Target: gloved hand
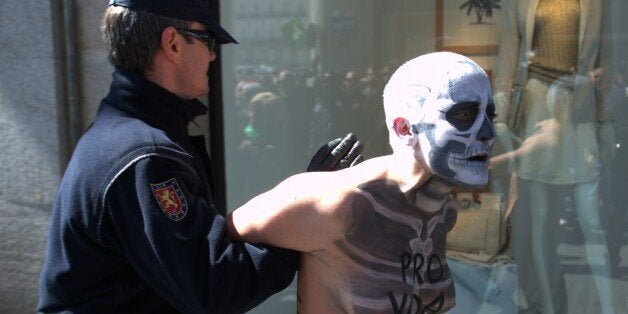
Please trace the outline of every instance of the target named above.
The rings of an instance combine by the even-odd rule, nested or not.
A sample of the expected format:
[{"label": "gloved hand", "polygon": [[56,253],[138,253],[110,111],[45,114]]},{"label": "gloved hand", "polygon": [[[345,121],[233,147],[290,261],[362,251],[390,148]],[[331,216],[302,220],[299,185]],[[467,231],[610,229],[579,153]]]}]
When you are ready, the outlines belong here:
[{"label": "gloved hand", "polygon": [[342,139],[340,138],[335,139],[320,147],[311,160],[307,168],[307,172],[320,171],[334,171],[353,166],[364,160],[363,156],[360,155],[363,149],[363,145],[354,134],[350,133]]}]

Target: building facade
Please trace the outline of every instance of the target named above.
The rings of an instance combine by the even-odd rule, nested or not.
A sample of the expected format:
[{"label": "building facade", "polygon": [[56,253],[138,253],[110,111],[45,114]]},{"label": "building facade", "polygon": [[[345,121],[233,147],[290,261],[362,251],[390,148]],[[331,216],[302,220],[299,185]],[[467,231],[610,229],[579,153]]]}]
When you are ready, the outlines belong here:
[{"label": "building facade", "polygon": [[[243,83],[259,83],[261,90],[285,97],[286,109],[282,126],[290,131],[274,138],[271,144],[284,147],[290,152],[281,162],[284,167],[274,172],[282,177],[304,170],[314,149],[327,140],[354,130],[367,144],[367,156],[374,157],[387,152],[385,128],[378,124],[382,85],[397,66],[415,56],[437,50],[452,50],[468,55],[484,67],[493,79],[498,78],[503,68],[499,60],[504,51],[503,32],[511,28],[504,24],[504,11],[513,0],[483,1],[495,5],[489,10],[468,10],[464,0],[392,1],[362,0],[234,0],[220,2],[222,23],[241,43],[223,47],[217,61],[222,65],[222,100],[209,106],[220,106],[225,116],[213,117],[224,122],[224,155],[226,172],[224,201],[230,209],[276,183],[279,178],[265,173],[263,168],[253,175],[260,184],[253,186],[244,182],[251,173],[242,173],[240,165],[252,157],[241,145],[247,138],[243,128],[254,123],[248,99],[240,99]],[[112,69],[108,62],[99,31],[100,17],[108,1],[67,0],[49,1],[2,0],[0,4],[0,110],[0,265],[0,313],[34,312],[36,307],[38,278],[43,258],[51,206],[56,189],[75,144],[94,116],[100,100],[108,90]],[[623,177],[628,169],[623,160],[626,147],[628,112],[621,105],[614,110],[615,159],[607,159],[601,166],[599,204],[600,229],[591,231],[604,235],[604,241],[587,242],[587,231],[580,226],[572,185],[561,185],[548,191],[559,197],[552,203],[550,259],[554,276],[550,281],[556,303],[568,313],[595,313],[610,299],[615,313],[628,312],[628,238],[626,196],[621,191]],[[524,213],[536,208],[528,202],[519,201],[516,210],[512,244],[507,254],[518,267],[515,278],[496,287],[513,293],[510,303],[496,303],[484,287],[459,287],[461,309],[476,311],[512,308],[524,312],[536,312],[542,301],[529,257],[521,254],[527,249]],[[599,37],[610,43],[610,52],[600,56],[599,64],[605,64],[602,75],[611,76],[613,96],[625,100],[627,81],[628,26],[623,19],[628,13],[626,0],[604,0],[604,16],[598,18],[610,25]],[[256,313],[294,313],[297,292],[293,286],[252,311]],[[595,279],[605,277],[611,288],[612,299],[597,294]],[[216,141],[215,134],[209,134],[209,117],[202,117],[193,132],[206,134],[209,140]],[[512,173],[503,169],[502,173],[493,173],[494,183],[489,192],[508,194],[506,185],[499,186],[500,175]],[[607,253],[595,261],[585,258],[590,246]],[[354,106],[361,115],[343,110],[344,106]],[[520,200],[531,192],[521,185]],[[496,153],[509,151],[507,147],[499,147]],[[596,272],[607,267],[608,273]],[[500,80],[494,82],[497,91]]]}]

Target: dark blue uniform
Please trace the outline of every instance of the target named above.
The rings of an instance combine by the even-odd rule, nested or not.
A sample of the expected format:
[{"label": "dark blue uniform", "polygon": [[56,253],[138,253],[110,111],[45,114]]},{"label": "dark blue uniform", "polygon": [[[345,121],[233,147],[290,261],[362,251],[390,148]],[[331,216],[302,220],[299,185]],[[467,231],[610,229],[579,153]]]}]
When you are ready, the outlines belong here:
[{"label": "dark blue uniform", "polygon": [[45,262],[41,277],[39,310],[45,312],[65,311],[95,313],[185,312],[238,313],[250,309],[272,294],[283,289],[293,280],[297,265],[297,253],[278,249],[233,242],[226,238],[226,222],[216,209],[212,200],[210,165],[202,140],[188,136],[187,127],[191,119],[206,112],[205,106],[197,100],[184,100],[140,76],[124,70],[116,70],[110,92],[101,104],[94,122],[79,142],[61,183],[55,199]]}]

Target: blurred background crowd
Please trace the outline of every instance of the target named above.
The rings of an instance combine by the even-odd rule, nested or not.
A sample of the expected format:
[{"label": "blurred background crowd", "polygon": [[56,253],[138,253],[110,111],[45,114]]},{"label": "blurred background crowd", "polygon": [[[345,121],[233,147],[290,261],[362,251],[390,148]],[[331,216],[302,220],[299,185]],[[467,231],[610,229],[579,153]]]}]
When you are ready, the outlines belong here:
[{"label": "blurred background crowd", "polygon": [[[243,188],[242,197],[236,204],[247,199],[247,195],[255,195],[267,189],[289,175],[304,171],[309,159],[321,145],[334,138],[342,137],[351,132],[355,133],[365,145],[365,159],[390,153],[382,103],[383,89],[395,65],[390,64],[379,68],[371,67],[338,73],[327,72],[317,76],[316,71],[300,68],[275,68],[266,65],[238,67],[234,92],[236,116],[226,122],[225,131],[236,139],[227,144],[227,155],[236,158],[229,163],[239,166],[237,172],[244,175],[234,177],[236,186]],[[248,180],[251,174],[263,177],[262,180]]]}]

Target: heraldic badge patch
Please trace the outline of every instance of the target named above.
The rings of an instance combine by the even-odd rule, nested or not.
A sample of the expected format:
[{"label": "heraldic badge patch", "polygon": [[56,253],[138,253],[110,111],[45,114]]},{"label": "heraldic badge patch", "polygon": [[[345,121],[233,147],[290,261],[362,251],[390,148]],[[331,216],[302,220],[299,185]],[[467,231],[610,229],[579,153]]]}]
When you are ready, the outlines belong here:
[{"label": "heraldic badge patch", "polygon": [[160,207],[169,219],[176,221],[178,221],[184,218],[188,210],[188,204],[175,178],[172,178],[159,184],[151,184],[152,191]]}]

